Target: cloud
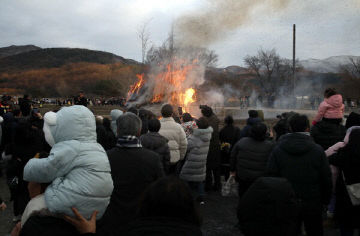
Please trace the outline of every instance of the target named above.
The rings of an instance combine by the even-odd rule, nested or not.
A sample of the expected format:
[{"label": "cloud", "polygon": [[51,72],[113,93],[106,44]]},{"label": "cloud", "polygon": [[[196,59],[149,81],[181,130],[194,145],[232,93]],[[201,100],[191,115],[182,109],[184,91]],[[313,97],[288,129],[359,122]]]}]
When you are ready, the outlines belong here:
[{"label": "cloud", "polygon": [[[125,57],[140,60],[141,56],[140,44],[136,34],[137,29],[145,20],[152,19],[149,27],[152,43],[159,45],[166,38],[173,21],[187,15],[210,8],[209,2],[219,2],[215,0],[135,0],[131,1],[121,0],[66,0],[58,1],[36,0],[2,0],[0,10],[0,47],[12,45],[33,44],[43,47],[78,47],[109,51]],[[262,3],[266,1],[255,0],[256,4],[251,8],[244,22],[230,27],[226,32],[220,30],[207,44],[211,49],[215,49],[220,59],[219,66],[238,65],[243,64],[243,58],[248,54],[255,54],[260,47],[267,48],[276,48],[280,55],[284,57],[292,57],[292,24],[297,23],[297,54],[300,59],[315,58],[324,58],[335,55],[345,54],[360,55],[360,30],[358,26],[360,21],[360,0],[319,0],[315,1],[307,0],[301,1],[289,0],[289,4],[281,10]],[[222,15],[221,22],[230,23]],[[241,7],[235,14],[243,14]],[[240,2],[233,0],[223,0],[227,1]]]}]

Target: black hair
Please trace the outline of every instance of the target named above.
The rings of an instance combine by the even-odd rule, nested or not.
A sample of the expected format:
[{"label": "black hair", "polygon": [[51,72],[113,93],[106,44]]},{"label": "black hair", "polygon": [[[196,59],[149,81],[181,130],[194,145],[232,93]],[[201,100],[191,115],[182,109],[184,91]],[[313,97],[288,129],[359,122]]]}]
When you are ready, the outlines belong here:
[{"label": "black hair", "polygon": [[161,111],[162,116],[166,118],[171,117],[173,113],[173,108],[170,104],[166,104],[162,106]]},{"label": "black hair", "polygon": [[157,119],[152,119],[148,121],[148,130],[151,132],[158,132],[160,129],[161,128],[161,124],[159,120]]},{"label": "black hair", "polygon": [[108,129],[110,129],[111,125],[111,123],[110,119],[105,117],[103,120],[103,126]]},{"label": "black hair", "polygon": [[185,113],[182,115],[183,121],[184,122],[194,121],[193,120],[193,118],[190,113]]},{"label": "black hair", "polygon": [[259,115],[257,111],[255,110],[249,110],[248,113],[249,117],[252,118],[257,118]]},{"label": "black hair", "polygon": [[257,123],[252,126],[250,130],[250,137],[257,141],[264,141],[266,138],[267,130],[267,126],[263,123]]},{"label": "black hair", "polygon": [[209,126],[208,120],[204,117],[200,117],[197,121],[196,119],[196,123],[199,129],[207,129]]},{"label": "black hair", "polygon": [[138,217],[156,217],[177,218],[183,220],[185,220],[198,226],[202,225],[200,216],[199,211],[192,195],[191,190],[187,184],[175,176],[171,176],[162,178],[156,181],[146,188],[144,192],[140,201],[140,206],[138,212]]},{"label": "black hair", "polygon": [[324,97],[327,98],[328,98],[334,95],[338,94],[335,88],[327,88],[324,93]]},{"label": "black hair", "polygon": [[310,126],[309,120],[306,115],[294,114],[289,120],[289,124],[292,132],[305,132]]},{"label": "black hair", "polygon": [[234,121],[233,117],[230,115],[229,115],[225,117],[224,121],[226,125],[233,125]]},{"label": "black hair", "polygon": [[14,111],[13,109],[13,115],[16,117],[20,115],[21,111],[19,109],[15,109]]},{"label": "black hair", "polygon": [[201,107],[201,113],[204,115],[202,116],[209,117],[212,115],[213,115],[213,111],[212,108],[206,105],[205,105]]},{"label": "black hair", "polygon": [[130,112],[136,115],[138,115],[138,111],[135,107],[131,107],[126,111],[129,112]]}]

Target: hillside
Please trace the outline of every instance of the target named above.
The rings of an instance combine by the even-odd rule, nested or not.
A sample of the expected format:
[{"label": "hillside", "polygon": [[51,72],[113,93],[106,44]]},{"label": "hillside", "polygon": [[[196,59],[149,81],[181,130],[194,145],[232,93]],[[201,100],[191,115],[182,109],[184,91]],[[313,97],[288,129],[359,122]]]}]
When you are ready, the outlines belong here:
[{"label": "hillside", "polygon": [[63,66],[67,64],[83,62],[91,63],[104,64],[109,64],[116,63],[120,62],[124,64],[139,64],[136,61],[124,58],[111,53],[99,51],[90,50],[86,49],[70,48],[49,48],[45,49],[40,49],[26,52],[6,57],[0,58],[0,72],[4,72],[21,71],[32,69],[51,68],[57,68]]},{"label": "hillside", "polygon": [[343,56],[335,56],[324,59],[315,59],[301,60],[300,62],[301,64],[306,70],[321,73],[336,73],[340,72],[340,66],[342,65],[349,64],[349,58],[360,58],[360,56],[341,55]]},{"label": "hillside", "polygon": [[27,52],[41,49],[42,48],[32,45],[26,45],[20,46],[12,45],[12,46],[0,48],[0,58],[6,57],[23,53]]}]

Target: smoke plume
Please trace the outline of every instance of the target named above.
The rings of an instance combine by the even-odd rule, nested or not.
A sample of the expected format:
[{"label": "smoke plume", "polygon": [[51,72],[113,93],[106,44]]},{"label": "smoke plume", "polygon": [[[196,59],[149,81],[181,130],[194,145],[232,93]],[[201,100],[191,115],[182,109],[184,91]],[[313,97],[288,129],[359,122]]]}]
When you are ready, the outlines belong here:
[{"label": "smoke plume", "polygon": [[261,0],[207,0],[208,6],[207,8],[185,15],[180,16],[175,23],[175,28],[178,39],[181,44],[195,46],[200,46],[205,47],[223,38],[228,33],[234,30],[245,23],[250,20],[252,12],[259,6],[264,5],[271,11],[284,9],[288,4],[290,0],[267,0],[269,1]]}]

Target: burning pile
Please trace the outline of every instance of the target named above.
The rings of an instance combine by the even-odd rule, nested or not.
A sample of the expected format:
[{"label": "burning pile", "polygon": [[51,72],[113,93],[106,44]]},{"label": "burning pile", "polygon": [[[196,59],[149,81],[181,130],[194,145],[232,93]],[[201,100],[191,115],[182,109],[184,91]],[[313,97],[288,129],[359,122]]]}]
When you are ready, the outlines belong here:
[{"label": "burning pile", "polygon": [[199,75],[200,65],[196,59],[190,61],[183,59],[176,59],[176,58],[169,63],[165,64],[160,63],[152,67],[150,73],[146,74],[137,75],[138,81],[133,85],[130,88],[127,99],[128,103],[135,102],[139,104],[158,103],[170,103],[170,104],[183,107],[184,111],[188,110],[189,105],[196,101],[195,78]]}]

